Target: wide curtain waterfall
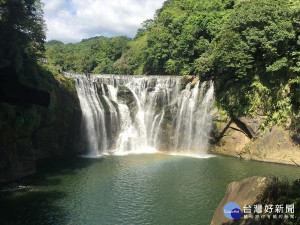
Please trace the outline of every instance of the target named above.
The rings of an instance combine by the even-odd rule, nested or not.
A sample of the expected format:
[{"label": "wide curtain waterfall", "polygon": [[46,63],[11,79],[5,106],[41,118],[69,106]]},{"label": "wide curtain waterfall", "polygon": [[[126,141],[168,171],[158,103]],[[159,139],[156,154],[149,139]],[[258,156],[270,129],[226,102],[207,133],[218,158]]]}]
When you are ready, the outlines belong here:
[{"label": "wide curtain waterfall", "polygon": [[187,154],[205,154],[208,148],[213,125],[212,121],[217,112],[212,108],[214,87],[211,81],[201,83],[197,82],[193,84],[189,83],[184,87],[181,83],[181,78],[174,76],[139,76],[117,75],[93,75],[85,74],[65,73],[65,75],[74,78],[83,116],[82,123],[82,142],[84,147],[87,148],[90,156],[97,156],[103,154],[149,153],[159,151]]}]

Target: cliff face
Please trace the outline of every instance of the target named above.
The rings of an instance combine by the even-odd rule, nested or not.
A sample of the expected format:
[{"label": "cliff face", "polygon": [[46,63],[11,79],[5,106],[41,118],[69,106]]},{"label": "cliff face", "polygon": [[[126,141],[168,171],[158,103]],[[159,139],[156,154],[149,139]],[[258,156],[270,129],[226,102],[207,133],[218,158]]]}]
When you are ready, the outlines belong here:
[{"label": "cliff face", "polygon": [[216,129],[214,140],[214,143],[211,149],[211,153],[218,154],[246,159],[287,164],[300,166],[300,143],[299,141],[300,129],[296,129],[291,125],[282,126],[276,125],[263,132],[259,129],[264,118],[260,117],[254,119],[249,117],[242,117],[234,120],[218,122]]},{"label": "cliff face", "polygon": [[72,85],[72,81],[60,77],[59,81],[53,79],[49,92],[51,97],[49,108],[28,104],[24,104],[12,105],[4,103],[0,103],[0,185],[10,182],[16,179],[30,175],[36,172],[36,162],[40,160],[66,157],[80,153],[79,144],[81,113],[79,103],[75,89]]}]

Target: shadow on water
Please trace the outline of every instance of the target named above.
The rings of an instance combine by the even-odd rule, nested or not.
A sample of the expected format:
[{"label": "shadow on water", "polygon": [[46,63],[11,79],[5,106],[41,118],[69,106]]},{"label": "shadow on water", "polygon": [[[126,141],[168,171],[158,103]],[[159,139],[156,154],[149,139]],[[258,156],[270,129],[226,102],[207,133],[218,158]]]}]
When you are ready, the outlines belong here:
[{"label": "shadow on water", "polygon": [[32,192],[22,192],[20,191],[12,193],[0,193],[0,212],[1,224],[7,225],[30,224],[60,224],[67,219],[67,215],[61,207],[54,206],[53,202],[65,197],[64,193],[60,191],[37,191],[33,190]]},{"label": "shadow on water", "polygon": [[53,160],[47,163],[39,163],[37,164],[37,168],[38,172],[37,175],[41,174],[44,176],[48,174],[76,174],[77,171],[88,167],[95,163],[97,163],[101,162],[105,160],[104,158],[85,158],[78,156],[67,159],[61,159]]},{"label": "shadow on water", "polygon": [[16,184],[17,187],[19,185],[27,187],[25,189],[10,191],[0,191],[0,216],[1,224],[6,225],[11,225],[28,224],[32,225],[39,224],[66,224],[71,219],[67,210],[62,206],[57,204],[58,201],[62,200],[68,196],[67,187],[63,188],[57,188],[65,185],[61,185],[64,181],[64,177],[68,176],[72,177],[81,171],[91,166],[92,164],[101,162],[105,159],[89,159],[78,157],[73,157],[75,158],[61,160],[57,160],[38,165],[38,173],[30,177],[26,178],[23,182]]},{"label": "shadow on water", "polygon": [[106,159],[102,158],[83,158],[79,156],[78,156],[67,159],[61,159],[53,160],[50,162],[44,164],[40,163],[38,163],[37,167],[37,171],[39,171],[35,175],[26,179],[25,182],[30,184],[35,183],[33,184],[38,183],[39,186],[44,185],[57,185],[60,181],[61,183],[61,178],[57,178],[57,176],[72,175],[76,175],[78,172],[91,166],[95,163],[99,163],[104,161]]}]

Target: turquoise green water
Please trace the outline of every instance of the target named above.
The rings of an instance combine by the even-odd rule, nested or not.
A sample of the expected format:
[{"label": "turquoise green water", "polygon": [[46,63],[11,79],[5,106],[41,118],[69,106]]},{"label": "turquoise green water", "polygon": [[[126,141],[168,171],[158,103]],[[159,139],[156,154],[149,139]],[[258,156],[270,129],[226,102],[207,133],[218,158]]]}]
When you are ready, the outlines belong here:
[{"label": "turquoise green water", "polygon": [[50,164],[41,168],[39,173],[26,183],[32,187],[32,191],[6,192],[0,193],[0,208],[1,224],[85,224],[89,225],[96,224],[201,224],[205,225],[209,224],[215,209],[224,196],[228,183],[255,175],[271,177],[275,175],[282,178],[295,179],[300,177],[300,169],[296,167],[250,161],[246,161],[224,157],[215,157],[202,159],[179,156],[173,156],[161,154],[148,155],[109,156],[99,159],[85,159],[79,157]]}]

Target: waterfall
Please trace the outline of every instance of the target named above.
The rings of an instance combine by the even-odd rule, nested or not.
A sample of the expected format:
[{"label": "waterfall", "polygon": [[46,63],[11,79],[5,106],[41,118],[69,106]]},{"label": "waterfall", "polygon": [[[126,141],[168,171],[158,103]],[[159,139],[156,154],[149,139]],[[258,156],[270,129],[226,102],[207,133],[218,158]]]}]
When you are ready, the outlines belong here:
[{"label": "waterfall", "polygon": [[82,142],[87,148],[90,156],[95,156],[107,153],[112,154],[145,153],[150,153],[158,151],[181,153],[205,154],[209,146],[210,136],[213,126],[212,120],[216,115],[216,110],[212,108],[214,89],[212,82],[195,83],[193,87],[190,83],[181,91],[181,78],[174,76],[139,76],[117,75],[93,75],[85,74],[65,73],[65,75],[74,78],[76,88],[82,111]]}]

